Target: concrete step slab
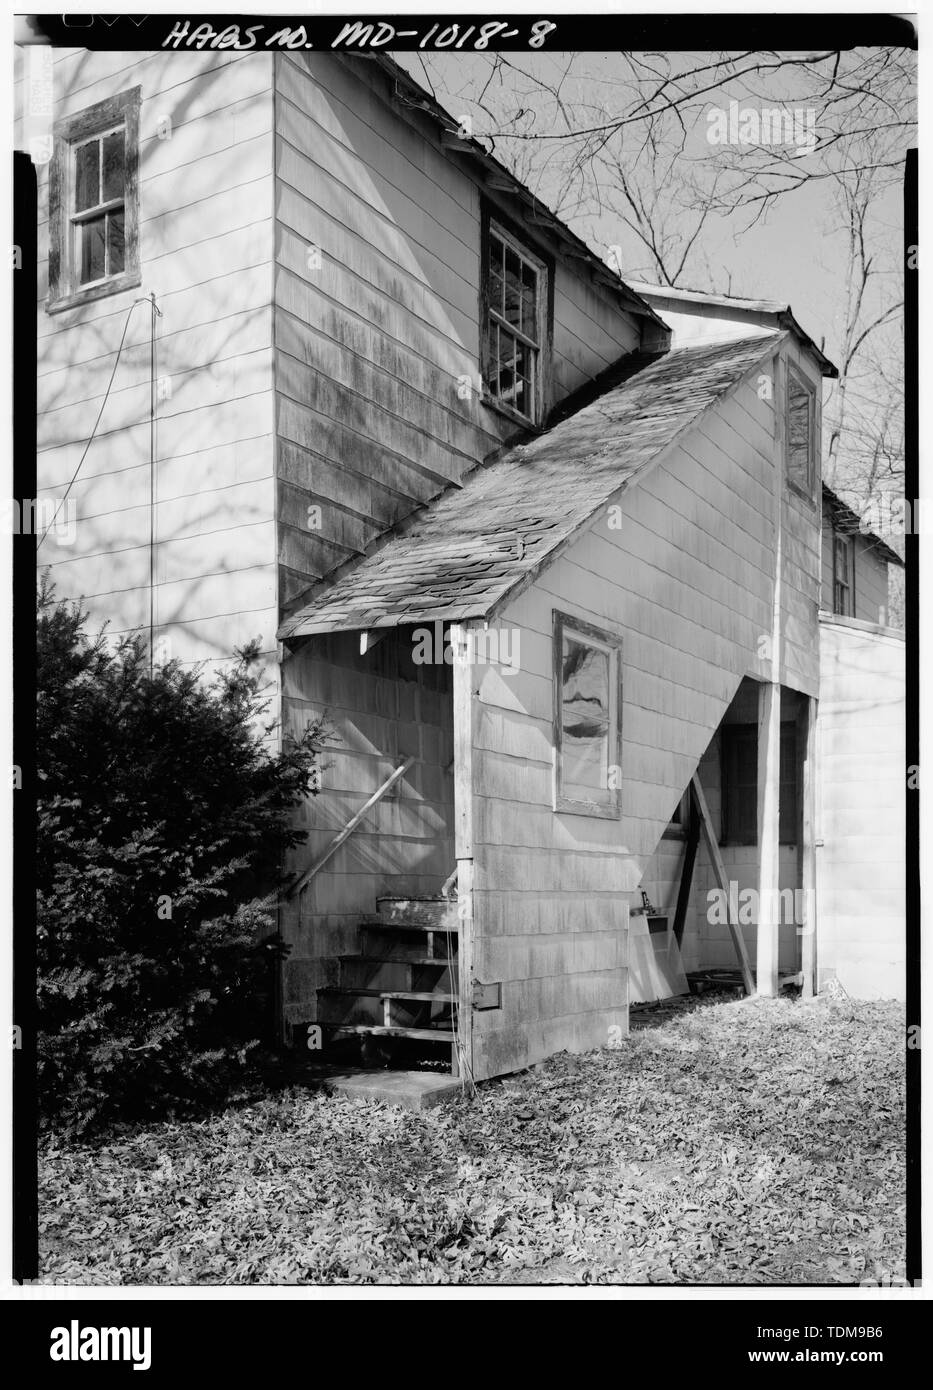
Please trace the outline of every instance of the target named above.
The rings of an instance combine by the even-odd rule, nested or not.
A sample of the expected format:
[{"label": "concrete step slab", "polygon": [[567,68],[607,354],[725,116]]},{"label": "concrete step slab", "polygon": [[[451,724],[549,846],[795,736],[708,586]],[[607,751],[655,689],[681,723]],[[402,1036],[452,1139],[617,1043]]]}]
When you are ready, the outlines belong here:
[{"label": "concrete step slab", "polygon": [[306,1070],[305,1083],[330,1094],[379,1102],[414,1110],[426,1109],[461,1095],[461,1083],[458,1078],[429,1072],[342,1068],[321,1066]]}]

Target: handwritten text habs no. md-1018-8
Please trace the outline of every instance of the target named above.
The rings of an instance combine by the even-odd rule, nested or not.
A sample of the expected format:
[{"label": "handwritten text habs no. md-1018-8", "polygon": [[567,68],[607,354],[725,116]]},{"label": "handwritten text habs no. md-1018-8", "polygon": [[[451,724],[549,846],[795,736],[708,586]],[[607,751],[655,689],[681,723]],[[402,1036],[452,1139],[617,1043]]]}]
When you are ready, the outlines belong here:
[{"label": "handwritten text habs no. md-1018-8", "polygon": [[359,21],[346,22],[330,42],[314,43],[304,25],[277,27],[262,24],[245,27],[230,25],[219,29],[210,24],[193,24],[189,21],[175,23],[163,42],[162,47],[228,49],[239,51],[264,48],[293,50],[326,47],[333,49],[380,49],[391,45],[432,49],[470,49],[482,51],[497,43],[519,38],[530,49],[542,48],[546,39],[558,26],[548,20],[538,20],[531,23],[525,32],[502,21],[491,21],[478,25],[453,22],[435,22],[423,32],[420,28],[400,29],[384,21],[366,23]]}]

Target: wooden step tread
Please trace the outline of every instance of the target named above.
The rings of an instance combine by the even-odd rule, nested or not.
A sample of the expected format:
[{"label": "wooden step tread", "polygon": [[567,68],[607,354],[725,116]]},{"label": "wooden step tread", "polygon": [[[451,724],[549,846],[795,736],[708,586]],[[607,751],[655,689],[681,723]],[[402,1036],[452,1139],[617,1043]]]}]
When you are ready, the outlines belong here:
[{"label": "wooden step tread", "polygon": [[453,1003],[457,1002],[459,996],[452,994],[427,991],[409,991],[359,987],[331,986],[319,989],[318,993],[324,995],[346,997],[344,996],[360,997]]},{"label": "wooden step tread", "polygon": [[459,930],[459,922],[451,922],[443,924],[405,919],[392,919],[371,915],[360,917],[360,926],[388,931],[417,932],[441,932],[456,934]]},{"label": "wooden step tread", "polygon": [[367,965],[395,965],[432,966],[445,969],[457,964],[457,957],[455,953],[451,961],[447,956],[408,956],[385,954],[376,955],[355,953],[338,956],[338,961],[350,963],[361,963]]},{"label": "wooden step tread", "polygon": [[455,1034],[448,1029],[414,1028],[399,1026],[359,1025],[331,1025],[331,1031],[338,1033],[362,1034],[377,1036],[390,1036],[452,1043],[455,1039]]}]

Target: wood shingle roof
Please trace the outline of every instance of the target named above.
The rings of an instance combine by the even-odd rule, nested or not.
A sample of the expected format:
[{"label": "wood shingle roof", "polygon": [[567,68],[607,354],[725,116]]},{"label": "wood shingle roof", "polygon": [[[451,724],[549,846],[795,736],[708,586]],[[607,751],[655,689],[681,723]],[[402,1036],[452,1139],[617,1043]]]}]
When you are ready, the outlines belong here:
[{"label": "wood shingle roof", "polygon": [[675,439],[775,349],[782,333],[760,333],[743,339],[683,348],[653,357],[630,356],[617,366],[616,383],[542,434],[469,473],[460,487],[449,489],[410,518],[373,553],[355,562],[280,626],[279,639],[285,641],[314,634],[397,626],[438,618],[458,620],[488,616],[515,587],[542,569],[585,524],[655,461]]}]

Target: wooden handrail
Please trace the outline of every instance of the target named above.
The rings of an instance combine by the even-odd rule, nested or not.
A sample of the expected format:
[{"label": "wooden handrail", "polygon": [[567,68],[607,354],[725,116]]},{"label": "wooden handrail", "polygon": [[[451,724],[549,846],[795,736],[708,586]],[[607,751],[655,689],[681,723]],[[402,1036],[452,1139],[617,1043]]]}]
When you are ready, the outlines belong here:
[{"label": "wooden handrail", "polygon": [[287,898],[292,899],[305,889],[313,877],[322,869],[336,851],[350,836],[370,809],[377,804],[390,789],[407,771],[416,759],[411,755],[399,767],[395,768],[385,782],[375,791],[338,834],[317,861],[304,872],[288,890]]}]

